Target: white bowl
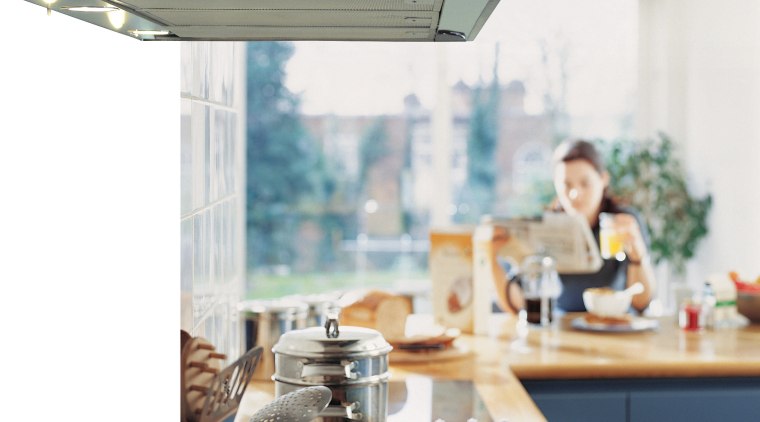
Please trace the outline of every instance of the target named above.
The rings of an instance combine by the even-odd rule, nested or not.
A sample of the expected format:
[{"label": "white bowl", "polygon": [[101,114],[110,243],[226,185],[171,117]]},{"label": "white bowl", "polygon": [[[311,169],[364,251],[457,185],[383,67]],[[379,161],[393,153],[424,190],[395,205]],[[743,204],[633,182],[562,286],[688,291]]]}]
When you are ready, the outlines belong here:
[{"label": "white bowl", "polygon": [[583,301],[587,311],[596,315],[604,317],[619,317],[625,315],[629,310],[631,303],[631,295],[623,291],[617,291],[607,288],[590,288],[583,291]]}]

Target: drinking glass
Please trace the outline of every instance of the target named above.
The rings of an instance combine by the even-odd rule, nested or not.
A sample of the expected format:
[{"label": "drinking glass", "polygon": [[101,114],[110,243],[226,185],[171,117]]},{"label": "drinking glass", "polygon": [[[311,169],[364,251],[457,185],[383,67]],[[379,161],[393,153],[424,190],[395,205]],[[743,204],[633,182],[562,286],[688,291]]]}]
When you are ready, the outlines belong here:
[{"label": "drinking glass", "polygon": [[599,234],[600,238],[600,250],[602,258],[606,259],[610,259],[614,258],[619,261],[623,261],[626,256],[623,247],[623,234],[618,231],[614,228],[614,214],[608,213],[600,213],[600,230]]}]

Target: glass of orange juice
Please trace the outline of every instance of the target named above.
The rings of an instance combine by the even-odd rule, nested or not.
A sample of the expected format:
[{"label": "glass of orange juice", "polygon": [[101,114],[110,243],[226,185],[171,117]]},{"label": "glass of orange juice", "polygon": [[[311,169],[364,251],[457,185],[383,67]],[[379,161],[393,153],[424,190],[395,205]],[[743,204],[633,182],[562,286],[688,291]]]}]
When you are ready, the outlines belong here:
[{"label": "glass of orange juice", "polygon": [[625,258],[625,253],[623,249],[623,234],[617,231],[614,227],[613,221],[614,219],[614,214],[608,213],[600,213],[599,219],[600,229],[600,250],[602,258],[606,259],[610,259],[614,258],[619,261],[623,261]]}]

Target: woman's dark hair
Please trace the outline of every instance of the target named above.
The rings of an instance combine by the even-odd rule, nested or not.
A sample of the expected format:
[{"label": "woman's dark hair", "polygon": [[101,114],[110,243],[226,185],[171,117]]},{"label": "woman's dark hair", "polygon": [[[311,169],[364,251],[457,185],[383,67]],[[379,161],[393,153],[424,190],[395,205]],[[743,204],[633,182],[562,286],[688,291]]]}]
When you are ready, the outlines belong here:
[{"label": "woman's dark hair", "polygon": [[[583,139],[569,139],[564,141],[555,149],[552,160],[554,168],[560,163],[578,160],[583,160],[587,162],[601,175],[607,170],[601,155],[595,146],[590,142]],[[609,191],[608,187],[605,186],[600,212],[620,212],[620,205],[621,201],[617,198],[613,198]],[[552,210],[562,211],[559,201],[555,199],[550,206]]]},{"label": "woman's dark hair", "polygon": [[553,165],[555,166],[562,162],[567,162],[577,160],[582,160],[586,161],[593,166],[596,171],[600,174],[606,171],[603,159],[593,144],[588,141],[581,139],[570,139],[563,142],[555,149],[553,157]]}]

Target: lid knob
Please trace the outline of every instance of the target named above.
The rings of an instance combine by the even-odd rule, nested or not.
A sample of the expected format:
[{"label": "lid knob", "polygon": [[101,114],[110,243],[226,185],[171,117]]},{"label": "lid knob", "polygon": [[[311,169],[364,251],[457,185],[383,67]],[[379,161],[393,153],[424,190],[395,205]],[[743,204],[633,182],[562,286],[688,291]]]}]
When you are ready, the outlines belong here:
[{"label": "lid knob", "polygon": [[337,338],[339,335],[339,326],[337,318],[334,314],[329,314],[325,323],[326,334],[327,338]]}]

